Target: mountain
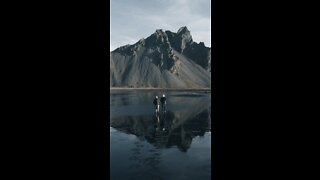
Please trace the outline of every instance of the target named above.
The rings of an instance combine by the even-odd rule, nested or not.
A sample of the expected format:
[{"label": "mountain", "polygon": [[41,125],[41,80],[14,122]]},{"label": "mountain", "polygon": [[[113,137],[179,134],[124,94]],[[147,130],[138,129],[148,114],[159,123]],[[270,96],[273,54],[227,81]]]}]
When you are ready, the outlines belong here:
[{"label": "mountain", "polygon": [[138,88],[143,87],[166,88],[211,88],[211,48],[205,46],[203,42],[197,43],[193,41],[190,31],[185,27],[181,27],[176,33],[168,31],[164,31],[160,29],[145,39],[141,39],[136,43],[132,45],[126,45],[116,49],[110,53],[110,87],[133,87]]}]

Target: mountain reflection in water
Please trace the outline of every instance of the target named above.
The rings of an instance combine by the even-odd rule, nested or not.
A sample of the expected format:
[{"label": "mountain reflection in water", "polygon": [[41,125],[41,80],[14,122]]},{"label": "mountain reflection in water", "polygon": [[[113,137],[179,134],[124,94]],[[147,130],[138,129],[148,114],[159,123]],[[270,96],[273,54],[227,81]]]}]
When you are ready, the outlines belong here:
[{"label": "mountain reflection in water", "polygon": [[179,118],[171,111],[167,111],[166,113],[162,113],[158,116],[155,115],[151,116],[138,116],[122,118],[116,118],[112,119],[111,124],[112,127],[118,130],[126,133],[135,135],[141,139],[145,139],[151,144],[158,148],[168,148],[172,146],[177,146],[181,151],[186,152],[190,146],[193,138],[197,136],[204,136],[205,132],[210,132],[210,121],[209,110],[207,109],[201,112],[189,117],[183,116]]},{"label": "mountain reflection in water", "polygon": [[152,101],[155,96],[161,96],[162,93],[152,91],[148,92],[144,91],[139,92],[129,91],[121,92],[113,92],[110,97],[110,159],[110,179],[211,179],[211,94],[192,92],[166,92],[167,102],[167,112],[163,112],[156,116]]},{"label": "mountain reflection in water", "polygon": [[[168,98],[168,109],[173,109],[166,112],[163,112],[157,117],[151,109],[148,111],[152,114],[146,114],[142,112],[140,116],[138,112],[139,105],[134,105],[135,102],[143,102],[143,99],[151,99],[155,96],[149,93],[146,95],[142,93],[138,94],[130,93],[126,96],[122,93],[118,93],[113,96],[114,98],[119,98],[117,104],[122,106],[128,108],[132,105],[137,115],[125,115],[121,113],[123,115],[114,115],[111,119],[111,127],[128,134],[132,134],[141,139],[145,139],[151,144],[158,148],[168,148],[176,145],[181,151],[186,152],[190,146],[193,138],[197,136],[204,136],[205,132],[210,132],[211,128],[211,108],[210,99],[206,97],[200,98],[203,95],[201,93],[197,94],[193,93],[191,95],[182,93],[176,94],[171,94]],[[184,103],[184,107],[175,110],[173,107],[181,107]],[[188,97],[197,97],[195,98],[186,98]],[[111,102],[115,103],[115,99]]]}]

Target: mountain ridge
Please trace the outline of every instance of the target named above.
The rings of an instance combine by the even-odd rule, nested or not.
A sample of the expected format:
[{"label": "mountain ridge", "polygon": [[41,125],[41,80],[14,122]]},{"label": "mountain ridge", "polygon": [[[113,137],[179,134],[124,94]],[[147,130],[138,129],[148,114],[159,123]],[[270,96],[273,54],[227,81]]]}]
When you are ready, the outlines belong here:
[{"label": "mountain ridge", "polygon": [[211,87],[211,48],[205,46],[203,42],[197,43],[193,41],[190,31],[185,26],[180,28],[176,33],[166,30],[158,29],[152,34],[149,37],[141,39],[134,44],[122,46],[116,49],[110,53],[110,86],[113,87],[117,86],[118,87],[124,86],[137,88],[142,87],[183,88],[206,88]]}]

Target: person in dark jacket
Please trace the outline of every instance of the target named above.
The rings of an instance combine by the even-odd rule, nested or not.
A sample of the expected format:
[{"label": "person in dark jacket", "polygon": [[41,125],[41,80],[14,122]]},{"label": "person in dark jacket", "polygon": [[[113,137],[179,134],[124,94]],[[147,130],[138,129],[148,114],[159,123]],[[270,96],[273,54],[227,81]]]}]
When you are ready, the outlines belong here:
[{"label": "person in dark jacket", "polygon": [[159,100],[157,95],[153,102],[154,106],[155,106],[156,112],[157,114],[159,112],[159,108],[160,104],[159,106]]},{"label": "person in dark jacket", "polygon": [[161,105],[162,111],[164,111],[165,113],[166,109],[166,99],[165,94],[162,95],[164,96],[160,98]]}]

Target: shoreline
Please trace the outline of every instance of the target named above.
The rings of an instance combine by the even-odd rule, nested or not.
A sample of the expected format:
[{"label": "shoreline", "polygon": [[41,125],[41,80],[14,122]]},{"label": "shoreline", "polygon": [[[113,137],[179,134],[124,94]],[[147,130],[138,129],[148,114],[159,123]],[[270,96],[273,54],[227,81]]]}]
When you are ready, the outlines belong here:
[{"label": "shoreline", "polygon": [[154,90],[171,91],[210,91],[211,93],[211,88],[135,88],[119,87],[110,87],[110,91],[115,90]]}]

